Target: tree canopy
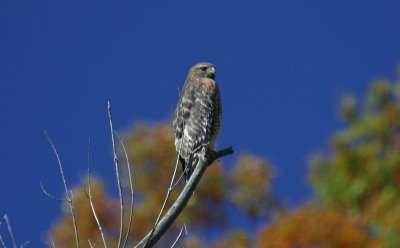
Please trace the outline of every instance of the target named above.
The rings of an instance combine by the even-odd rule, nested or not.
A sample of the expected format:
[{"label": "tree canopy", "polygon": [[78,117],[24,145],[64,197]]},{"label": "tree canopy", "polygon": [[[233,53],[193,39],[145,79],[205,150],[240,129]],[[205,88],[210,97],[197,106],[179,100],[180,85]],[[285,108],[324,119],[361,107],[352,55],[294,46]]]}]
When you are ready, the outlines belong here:
[{"label": "tree canopy", "polygon": [[[240,153],[233,165],[225,165],[218,161],[208,168],[192,198],[184,211],[173,226],[156,246],[161,247],[170,247],[185,223],[189,234],[181,239],[180,247],[328,247],[400,247],[400,81],[378,80],[372,82],[366,97],[358,100],[352,95],[344,95],[339,111],[343,124],[342,128],[331,136],[328,149],[313,155],[309,163],[309,180],[315,195],[296,208],[287,210],[281,207],[279,200],[273,196],[271,182],[276,168],[265,159],[248,153]],[[164,199],[176,161],[176,155],[172,128],[170,123],[160,123],[155,125],[135,124],[131,130],[122,136],[132,168],[135,197],[133,223],[130,238],[130,244],[136,243],[152,228]],[[107,192],[102,181],[98,178],[92,182],[95,204],[109,243],[115,245],[118,229],[118,200]],[[101,240],[86,196],[82,185],[75,187],[74,193],[76,204],[79,234],[99,245]],[[73,231],[68,211],[64,211],[62,216],[52,229],[53,236],[57,247],[71,247]],[[174,188],[167,207],[172,204],[184,186],[183,180]],[[124,187],[129,187],[128,177],[124,176]],[[244,225],[233,223],[239,219]],[[280,211],[273,211],[278,207]]]},{"label": "tree canopy", "polygon": [[[233,213],[240,216],[250,222],[255,221],[255,218],[265,217],[273,200],[270,190],[270,184],[273,174],[271,165],[263,159],[253,155],[242,153],[233,165],[225,166],[220,162],[215,162],[208,168],[199,185],[184,211],[167,233],[158,243],[157,247],[169,247],[175,240],[182,226],[186,223],[188,234],[183,241],[183,245],[189,247],[204,247],[205,244],[217,247],[231,247],[233,243],[247,247],[251,244],[249,231],[230,224],[232,219],[229,213]],[[130,239],[132,245],[138,241],[153,228],[156,219],[165,197],[176,162],[176,156],[172,126],[167,122],[154,125],[136,124],[131,131],[125,134],[123,139],[132,168],[134,193],[134,208],[132,229]],[[103,226],[108,240],[115,245],[118,231],[118,201],[107,193],[101,180],[97,179],[91,186],[94,191],[95,206],[101,213],[99,217],[100,221],[105,222]],[[96,224],[91,212],[90,206],[82,184],[74,190],[79,231],[80,235],[96,243],[101,243]],[[73,230],[67,210],[54,228],[53,235],[57,247],[71,247]],[[167,204],[167,209],[176,199],[184,186],[183,178],[173,190]],[[125,187],[129,187],[128,177],[124,176]],[[214,240],[207,239],[205,235],[215,236]]]}]

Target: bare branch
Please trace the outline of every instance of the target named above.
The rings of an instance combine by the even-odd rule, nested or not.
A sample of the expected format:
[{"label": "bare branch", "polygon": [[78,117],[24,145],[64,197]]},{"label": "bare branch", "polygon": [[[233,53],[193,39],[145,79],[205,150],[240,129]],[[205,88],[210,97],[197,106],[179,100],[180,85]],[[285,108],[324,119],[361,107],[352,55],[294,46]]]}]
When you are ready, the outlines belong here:
[{"label": "bare branch", "polygon": [[[87,196],[89,199],[89,200],[93,215],[96,221],[101,237],[102,237],[103,245],[106,248],[107,246],[107,245],[104,234],[103,229],[100,222],[98,217],[96,213],[95,207],[93,201],[91,190],[90,163],[91,147],[91,143],[89,138],[88,151],[88,192]],[[85,193],[86,195],[86,191],[85,189]],[[90,240],[89,243],[90,245]]]},{"label": "bare branch", "polygon": [[53,248],[57,247],[55,245],[53,234],[51,231],[51,236],[52,248]]},{"label": "bare branch", "polygon": [[117,132],[114,131],[115,134],[119,141],[121,146],[123,149],[125,156],[128,173],[128,178],[130,187],[131,199],[130,209],[129,216],[129,220],[126,234],[124,242],[122,247],[124,248],[126,247],[130,231],[130,229],[132,225],[133,216],[134,198],[134,194],[133,185],[132,181],[131,168],[129,160],[125,146],[117,133]]},{"label": "bare branch", "polygon": [[111,135],[113,151],[114,161],[116,173],[118,188],[119,197],[120,203],[120,228],[118,242],[118,248],[121,247],[122,235],[124,223],[124,204],[122,190],[121,182],[120,178],[119,167],[118,159],[117,155],[115,142],[114,135],[114,130],[112,120],[112,115],[110,102],[108,100],[108,110],[109,120]]},{"label": "bare branch", "polygon": [[90,248],[93,248],[97,245],[95,244],[93,245],[90,240],[89,238],[88,241]]},{"label": "bare branch", "polygon": [[0,233],[0,242],[3,248],[7,248],[7,246],[6,246],[2,237]]},{"label": "bare branch", "polygon": [[[185,223],[184,225],[181,229],[180,232],[177,237],[175,241],[172,245],[171,248],[174,248],[176,244],[177,244],[181,237],[185,236],[187,235],[187,231]],[[183,231],[185,231],[185,233],[183,236]]]},{"label": "bare branch", "polygon": [[14,248],[18,248],[17,247],[14,237],[12,230],[11,224],[10,222],[7,214],[5,214],[3,218],[7,226],[8,231],[11,238],[12,244]]},{"label": "bare branch", "polygon": [[230,147],[217,152],[210,152],[204,157],[200,159],[186,185],[177,199],[156,227],[154,231],[153,230],[144,237],[134,248],[143,248],[152,247],[161,237],[173,223],[187,204],[200,180],[206,169],[211,163],[220,158],[233,153],[232,147]]},{"label": "bare branch", "polygon": [[80,243],[79,239],[78,230],[77,224],[75,216],[75,212],[73,204],[72,196],[68,188],[66,179],[60,157],[55,146],[46,131],[44,133],[53,150],[58,162],[59,168],[63,182],[66,195],[67,201],[69,204],[74,230],[75,235],[76,245],[78,248],[80,247]]},{"label": "bare branch", "polygon": [[20,246],[20,248],[23,248],[27,246],[28,244],[29,246],[30,241],[26,241],[25,243]]}]

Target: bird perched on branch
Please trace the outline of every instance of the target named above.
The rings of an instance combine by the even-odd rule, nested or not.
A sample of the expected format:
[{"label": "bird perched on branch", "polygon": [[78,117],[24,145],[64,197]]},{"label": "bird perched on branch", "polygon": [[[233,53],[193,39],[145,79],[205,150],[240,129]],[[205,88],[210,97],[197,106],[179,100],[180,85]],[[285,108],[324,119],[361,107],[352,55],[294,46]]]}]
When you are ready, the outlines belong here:
[{"label": "bird perched on branch", "polygon": [[175,145],[186,181],[188,181],[198,161],[200,155],[204,155],[209,151],[214,151],[215,142],[221,125],[221,100],[219,88],[215,80],[215,65],[204,62],[195,65],[190,69],[181,93],[175,112],[175,118],[173,122],[175,133]]}]

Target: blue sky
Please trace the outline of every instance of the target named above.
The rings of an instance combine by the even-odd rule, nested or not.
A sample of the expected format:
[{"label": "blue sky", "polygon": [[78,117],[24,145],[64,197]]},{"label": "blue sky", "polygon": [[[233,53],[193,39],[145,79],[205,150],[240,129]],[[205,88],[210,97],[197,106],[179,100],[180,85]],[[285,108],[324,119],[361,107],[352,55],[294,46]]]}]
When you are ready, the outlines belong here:
[{"label": "blue sky", "polygon": [[210,61],[217,66],[217,80],[221,88],[224,114],[219,147],[231,145],[238,151],[246,151],[268,158],[276,167],[277,176],[273,186],[277,195],[293,206],[308,198],[312,193],[307,184],[307,158],[314,152],[328,149],[328,136],[342,126],[336,112],[341,95],[350,91],[361,97],[366,92],[370,80],[381,77],[394,78],[396,65],[400,62],[400,2],[395,0],[381,1],[335,1],[329,3],[315,0],[305,1],[192,1],[165,1],[0,1],[0,102],[2,109],[0,124],[0,215],[7,213],[11,219],[18,242],[31,241],[31,247],[42,247],[41,239],[60,213],[60,204],[45,197],[38,186],[41,180],[53,194],[62,195],[63,190],[55,158],[43,134],[46,129],[54,141],[61,155],[70,184],[77,184],[84,175],[86,164],[87,139],[92,138],[94,170],[112,185],[114,184],[111,149],[106,108],[107,100],[111,101],[114,111],[114,124],[119,131],[128,130],[135,121],[157,122],[170,120],[178,97],[176,85],[182,85],[188,69],[197,62]]}]

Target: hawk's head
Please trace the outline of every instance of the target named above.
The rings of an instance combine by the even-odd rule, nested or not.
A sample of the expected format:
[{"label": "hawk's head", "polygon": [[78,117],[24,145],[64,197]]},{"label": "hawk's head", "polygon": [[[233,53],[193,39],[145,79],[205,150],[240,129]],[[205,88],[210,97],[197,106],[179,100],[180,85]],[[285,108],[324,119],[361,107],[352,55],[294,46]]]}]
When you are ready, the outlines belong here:
[{"label": "hawk's head", "polygon": [[216,78],[215,77],[215,67],[213,64],[205,62],[203,62],[195,65],[189,70],[188,77],[204,77],[212,79]]}]

